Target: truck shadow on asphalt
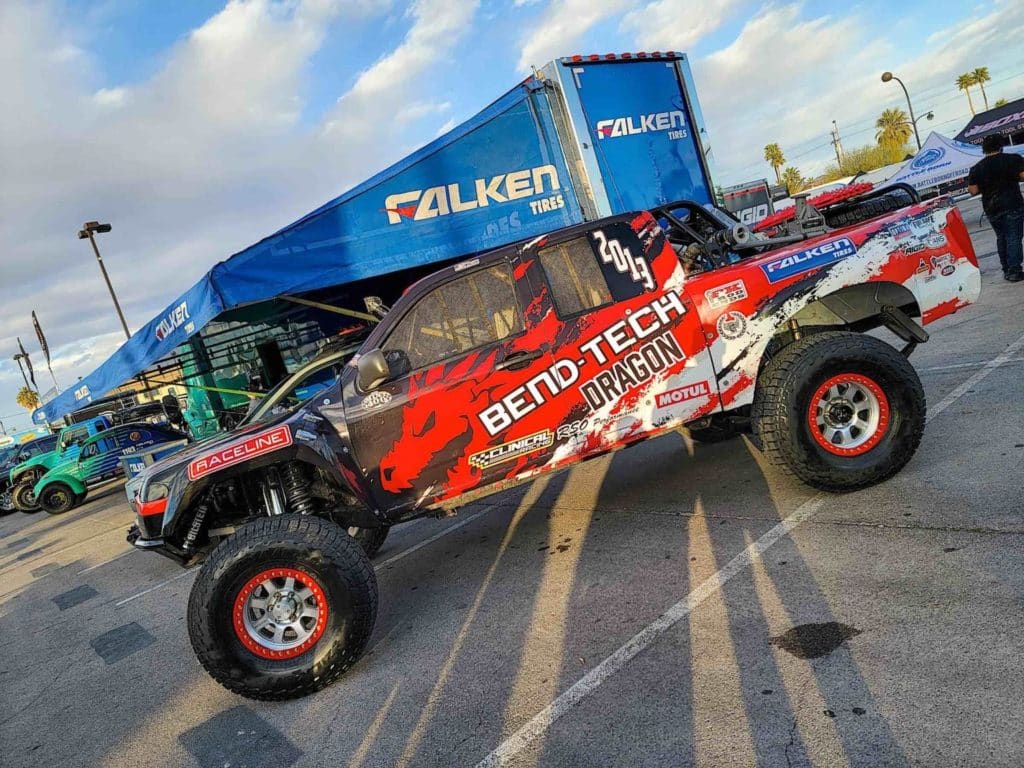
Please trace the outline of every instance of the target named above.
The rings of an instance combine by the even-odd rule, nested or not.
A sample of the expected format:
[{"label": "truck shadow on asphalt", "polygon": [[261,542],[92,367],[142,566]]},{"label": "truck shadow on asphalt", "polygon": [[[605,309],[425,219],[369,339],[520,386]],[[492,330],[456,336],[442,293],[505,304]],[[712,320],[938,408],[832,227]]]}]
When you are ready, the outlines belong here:
[{"label": "truck shadow on asphalt", "polygon": [[[691,457],[681,436],[672,434],[502,494],[463,511],[464,516],[491,504],[485,515],[410,557],[380,569],[381,607],[369,652],[344,678],[315,697],[267,705],[229,695],[205,676],[191,654],[183,620],[186,595],[164,594],[175,606],[158,612],[142,600],[84,627],[80,622],[93,606],[117,599],[119,586],[88,574],[99,595],[57,613],[53,597],[80,588],[79,560],[49,579],[31,583],[21,591],[14,611],[37,635],[11,642],[0,682],[22,676],[19,706],[5,707],[0,733],[17,765],[82,765],[142,761],[148,764],[220,766],[226,754],[234,765],[473,765],[599,663],[779,521],[778,491],[803,492],[792,483],[766,475],[743,440],[695,448]],[[799,659],[771,641],[797,626],[850,623],[837,614],[796,545],[784,538],[554,724],[523,756],[531,764],[888,765],[908,763],[853,657],[854,636],[817,658]],[[132,651],[108,664],[96,656],[97,639],[117,629]],[[86,744],[32,735],[67,731],[93,734]],[[132,622],[153,639],[126,636]],[[377,563],[398,551],[390,541]],[[156,657],[175,660],[154,668]]]}]

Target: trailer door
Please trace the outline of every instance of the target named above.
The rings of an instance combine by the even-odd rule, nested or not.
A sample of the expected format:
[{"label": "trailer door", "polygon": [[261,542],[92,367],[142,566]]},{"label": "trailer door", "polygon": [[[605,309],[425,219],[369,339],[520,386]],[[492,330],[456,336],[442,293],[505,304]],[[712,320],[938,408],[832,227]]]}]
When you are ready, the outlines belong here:
[{"label": "trailer door", "polygon": [[676,61],[621,61],[570,63],[563,79],[571,113],[586,126],[574,126],[585,158],[592,150],[611,213],[644,210],[666,202],[683,199],[704,203],[712,201],[706,165],[702,157],[691,109],[684,95],[684,88]]}]

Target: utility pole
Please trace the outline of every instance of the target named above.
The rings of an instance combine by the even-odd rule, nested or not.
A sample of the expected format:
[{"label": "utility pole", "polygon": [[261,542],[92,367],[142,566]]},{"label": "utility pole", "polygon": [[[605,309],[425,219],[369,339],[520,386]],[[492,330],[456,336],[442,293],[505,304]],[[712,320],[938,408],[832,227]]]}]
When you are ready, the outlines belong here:
[{"label": "utility pole", "polygon": [[836,155],[838,168],[841,168],[844,160],[844,154],[837,124],[834,119],[832,122],[831,138],[831,142],[834,148]]}]

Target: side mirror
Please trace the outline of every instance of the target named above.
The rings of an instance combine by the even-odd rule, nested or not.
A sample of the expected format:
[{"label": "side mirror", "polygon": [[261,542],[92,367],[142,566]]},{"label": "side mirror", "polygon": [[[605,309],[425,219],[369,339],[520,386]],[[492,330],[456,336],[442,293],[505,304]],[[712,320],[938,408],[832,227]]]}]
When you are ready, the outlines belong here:
[{"label": "side mirror", "polygon": [[357,383],[360,389],[365,392],[371,391],[388,379],[390,372],[386,358],[380,349],[373,349],[359,357],[357,364]]}]

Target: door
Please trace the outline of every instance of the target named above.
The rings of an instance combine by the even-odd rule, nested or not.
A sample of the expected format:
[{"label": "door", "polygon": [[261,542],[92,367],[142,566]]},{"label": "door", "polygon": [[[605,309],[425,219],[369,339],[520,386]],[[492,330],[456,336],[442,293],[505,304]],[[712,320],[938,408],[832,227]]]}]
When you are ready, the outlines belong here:
[{"label": "door", "polygon": [[399,302],[390,314],[398,319],[386,329],[380,341],[370,340],[383,351],[390,368],[390,379],[369,393],[360,392],[351,373],[344,380],[345,415],[356,461],[367,478],[376,501],[385,510],[440,502],[515,473],[529,463],[541,463],[552,448],[553,436],[540,430],[530,434],[532,419],[519,420],[493,409],[503,395],[512,394],[508,406],[516,416],[525,417],[539,406],[524,384],[548,367],[551,352],[544,340],[526,331],[523,308],[531,299],[528,282],[514,279],[514,265],[502,258],[463,272],[448,270]]},{"label": "door", "polygon": [[558,447],[554,461],[559,465],[625,444],[703,416],[721,408],[700,320],[683,288],[685,277],[676,255],[653,218],[647,213],[605,220],[587,229],[577,229],[539,247],[534,279],[543,282],[541,302],[552,318],[548,332],[553,340],[554,361],[574,382],[561,409],[551,413]]}]

